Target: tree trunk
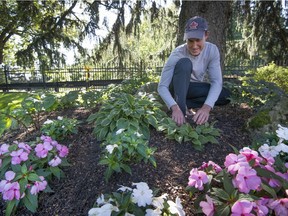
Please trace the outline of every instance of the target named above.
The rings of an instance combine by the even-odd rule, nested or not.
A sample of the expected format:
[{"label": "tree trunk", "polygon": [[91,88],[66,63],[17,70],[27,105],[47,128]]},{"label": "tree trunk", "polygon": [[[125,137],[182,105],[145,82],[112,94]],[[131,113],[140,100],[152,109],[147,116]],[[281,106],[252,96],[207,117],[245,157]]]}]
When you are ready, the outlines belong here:
[{"label": "tree trunk", "polygon": [[231,4],[232,1],[182,1],[181,9],[179,19],[179,28],[178,32],[177,45],[184,43],[183,38],[185,25],[187,20],[192,17],[196,16],[200,16],[206,19],[208,23],[208,27],[209,35],[207,41],[211,42],[217,45],[219,49],[221,57],[221,64],[223,69],[223,65],[225,56],[225,50],[226,36],[227,32],[232,11]]}]

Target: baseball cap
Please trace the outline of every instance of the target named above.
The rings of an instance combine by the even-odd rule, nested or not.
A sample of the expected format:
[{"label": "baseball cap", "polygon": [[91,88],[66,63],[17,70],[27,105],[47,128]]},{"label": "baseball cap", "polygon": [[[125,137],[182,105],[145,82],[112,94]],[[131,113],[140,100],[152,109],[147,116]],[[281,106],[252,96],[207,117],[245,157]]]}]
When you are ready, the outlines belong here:
[{"label": "baseball cap", "polygon": [[204,18],[197,16],[190,18],[187,22],[185,26],[184,39],[185,40],[191,38],[193,38],[202,39],[205,33],[208,29],[208,25],[207,21]]}]

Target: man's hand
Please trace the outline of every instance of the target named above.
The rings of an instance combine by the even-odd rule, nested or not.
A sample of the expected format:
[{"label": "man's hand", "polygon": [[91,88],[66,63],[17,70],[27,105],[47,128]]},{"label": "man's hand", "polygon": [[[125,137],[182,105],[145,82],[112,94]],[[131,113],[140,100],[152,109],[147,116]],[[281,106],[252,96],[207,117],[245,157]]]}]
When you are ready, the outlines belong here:
[{"label": "man's hand", "polygon": [[172,120],[174,120],[178,126],[179,126],[183,125],[186,121],[185,117],[182,112],[178,105],[176,104],[172,106],[171,105],[172,115]]},{"label": "man's hand", "polygon": [[212,108],[208,105],[204,104],[199,110],[198,109],[195,115],[194,115],[192,119],[193,119],[193,120],[196,124],[201,125],[207,122],[209,118],[209,114]]}]

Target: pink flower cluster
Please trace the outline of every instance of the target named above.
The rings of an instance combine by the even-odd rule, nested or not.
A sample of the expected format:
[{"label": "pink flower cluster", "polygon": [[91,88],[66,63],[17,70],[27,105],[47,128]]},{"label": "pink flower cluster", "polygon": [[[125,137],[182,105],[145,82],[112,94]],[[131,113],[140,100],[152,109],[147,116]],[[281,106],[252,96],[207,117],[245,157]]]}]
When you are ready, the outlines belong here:
[{"label": "pink flower cluster", "polygon": [[62,161],[61,158],[65,157],[68,155],[69,151],[69,149],[65,146],[58,143],[58,142],[54,140],[53,141],[51,137],[42,135],[41,137],[42,143],[37,144],[35,148],[36,156],[40,158],[45,158],[47,157],[49,152],[56,151],[56,154],[53,159],[48,162],[49,165],[54,167],[59,165]]},{"label": "pink flower cluster", "polygon": [[[253,215],[262,216],[267,215],[273,211],[276,216],[288,215],[288,198],[282,197],[274,198],[261,197],[261,191],[265,190],[262,187],[263,184],[268,185],[272,188],[275,188],[275,191],[279,191],[282,186],[279,179],[275,179],[271,176],[263,178],[257,175],[256,168],[258,168],[272,172],[283,179],[283,181],[288,181],[288,173],[287,168],[285,173],[276,170],[275,159],[271,157],[266,158],[259,156],[258,152],[246,147],[246,148],[241,149],[238,155],[232,153],[226,156],[224,163],[225,167],[223,171],[228,173],[232,179],[233,186],[241,193],[257,196],[258,191],[259,197],[253,201],[242,198],[230,204],[232,216]],[[190,173],[188,185],[199,190],[204,190],[204,185],[209,183],[209,179],[222,171],[221,167],[210,161],[207,163],[203,163],[203,165],[197,169],[193,168]],[[204,214],[208,216],[212,216],[215,214],[217,207],[217,201],[207,195],[206,196],[206,201],[201,201],[200,206]]]},{"label": "pink flower cluster", "polygon": [[[38,167],[38,163],[43,165],[44,164],[42,160],[45,159],[47,164],[53,167],[57,166],[61,164],[63,158],[67,156],[69,152],[68,148],[65,146],[60,144],[48,136],[41,136],[41,141],[43,142],[37,144],[34,149],[30,145],[26,143],[20,142],[22,143],[15,142],[10,145],[4,143],[0,145],[0,168],[5,170],[5,179],[0,180],[0,193],[2,193],[4,200],[10,201],[15,199],[19,200],[24,197],[27,192],[26,189],[28,189],[33,196],[44,190],[47,186],[47,182],[43,176],[39,176],[39,180],[36,181],[28,180],[25,186],[18,184],[22,178],[31,174],[37,174],[33,167],[42,168],[44,167]],[[18,172],[10,171],[6,171],[16,165],[28,168],[27,173]],[[6,160],[5,165],[2,164],[3,160]],[[10,162],[10,164],[7,164],[7,158]],[[24,191],[21,195],[20,191]],[[42,161],[39,163],[39,159]]]}]

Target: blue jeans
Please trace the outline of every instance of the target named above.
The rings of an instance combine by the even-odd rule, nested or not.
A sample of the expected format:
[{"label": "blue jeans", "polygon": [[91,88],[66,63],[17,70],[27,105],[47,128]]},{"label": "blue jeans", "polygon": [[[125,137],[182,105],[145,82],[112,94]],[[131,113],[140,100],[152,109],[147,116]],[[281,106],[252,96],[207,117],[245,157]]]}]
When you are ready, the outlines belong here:
[{"label": "blue jeans", "polygon": [[[185,116],[186,112],[186,105],[189,109],[192,108],[201,108],[204,103],[208,95],[210,87],[210,83],[200,82],[190,82],[191,75],[193,67],[192,62],[187,58],[181,58],[175,66],[174,73],[170,87],[170,91],[176,102]],[[215,105],[225,105],[229,103],[230,92],[227,88],[223,88],[219,96],[217,102],[216,100]]]}]

